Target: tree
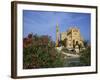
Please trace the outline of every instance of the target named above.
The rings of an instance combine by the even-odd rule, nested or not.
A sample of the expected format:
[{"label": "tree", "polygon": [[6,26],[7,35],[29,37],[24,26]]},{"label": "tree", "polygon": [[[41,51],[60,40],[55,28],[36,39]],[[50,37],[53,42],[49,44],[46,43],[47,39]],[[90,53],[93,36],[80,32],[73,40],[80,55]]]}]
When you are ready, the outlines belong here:
[{"label": "tree", "polygon": [[85,47],[87,48],[89,43],[89,41],[88,40],[84,40],[83,42]]}]

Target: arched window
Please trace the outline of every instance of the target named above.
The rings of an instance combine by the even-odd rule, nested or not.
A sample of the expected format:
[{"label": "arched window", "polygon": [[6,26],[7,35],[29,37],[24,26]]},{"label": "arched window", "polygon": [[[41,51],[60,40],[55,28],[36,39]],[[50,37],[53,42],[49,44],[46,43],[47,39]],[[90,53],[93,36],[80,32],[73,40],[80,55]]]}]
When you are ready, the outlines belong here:
[{"label": "arched window", "polygon": [[73,40],[73,44],[75,44],[75,40]]},{"label": "arched window", "polygon": [[78,45],[78,41],[76,41],[76,45]]}]

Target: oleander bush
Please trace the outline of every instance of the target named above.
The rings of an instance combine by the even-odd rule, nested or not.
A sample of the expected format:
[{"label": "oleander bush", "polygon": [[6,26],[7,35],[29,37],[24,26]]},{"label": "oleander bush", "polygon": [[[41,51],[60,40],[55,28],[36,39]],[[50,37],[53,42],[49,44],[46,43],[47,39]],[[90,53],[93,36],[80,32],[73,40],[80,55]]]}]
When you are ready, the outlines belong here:
[{"label": "oleander bush", "polygon": [[23,68],[25,69],[40,68],[49,68],[56,67],[60,67],[64,65],[63,62],[63,58],[61,57],[61,53],[57,53],[57,51],[55,49],[55,43],[50,39],[52,38],[46,35],[40,36],[39,36],[35,34],[36,35],[30,34],[29,33],[28,37],[23,39]]}]

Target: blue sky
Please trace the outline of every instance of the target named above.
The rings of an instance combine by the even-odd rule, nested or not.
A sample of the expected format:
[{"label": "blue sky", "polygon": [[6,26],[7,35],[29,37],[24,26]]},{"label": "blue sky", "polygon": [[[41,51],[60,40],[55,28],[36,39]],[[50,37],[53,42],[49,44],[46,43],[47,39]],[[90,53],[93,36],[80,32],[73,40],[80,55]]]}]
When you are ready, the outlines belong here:
[{"label": "blue sky", "polygon": [[79,28],[82,36],[83,36],[83,39],[88,40],[90,40],[90,30],[91,24],[90,26],[91,22],[90,24],[91,20],[90,22],[91,18],[91,15],[88,13],[81,13],[65,12],[55,12],[49,11],[51,12],[41,11],[37,11],[27,10],[23,10],[23,26],[24,24],[23,29],[23,37],[25,37],[30,33],[41,35],[48,35],[52,37],[52,41],[53,39],[55,42],[56,36],[56,24],[60,25],[59,26],[60,32],[65,32],[68,28],[73,27],[75,26]]}]

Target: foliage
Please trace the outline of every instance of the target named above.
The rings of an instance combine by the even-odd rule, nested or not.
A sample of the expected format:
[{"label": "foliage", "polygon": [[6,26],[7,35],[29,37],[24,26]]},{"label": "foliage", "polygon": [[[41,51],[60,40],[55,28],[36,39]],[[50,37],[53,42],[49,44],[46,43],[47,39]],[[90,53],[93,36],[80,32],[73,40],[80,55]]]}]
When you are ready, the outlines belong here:
[{"label": "foliage", "polygon": [[86,48],[91,45],[88,44],[90,44],[89,40],[84,40],[83,43],[84,43],[84,47],[86,47]]},{"label": "foliage", "polygon": [[[40,68],[44,68],[55,67],[59,67],[63,66],[63,58],[62,60],[60,52],[59,55],[55,49],[55,45],[54,47],[55,44],[51,39],[49,36],[45,35],[41,36],[35,35],[32,34],[32,36],[29,34],[27,39],[26,42],[24,40],[23,45],[24,43],[23,48],[24,46],[23,51],[23,68],[25,69]],[[29,44],[28,41],[29,41],[32,40],[31,41]],[[30,40],[28,40],[29,38]]]},{"label": "foliage", "polygon": [[91,48],[89,47],[84,50],[79,53],[81,53],[80,58],[80,63],[84,66],[89,66],[91,63]]}]

